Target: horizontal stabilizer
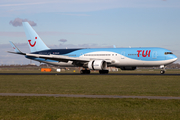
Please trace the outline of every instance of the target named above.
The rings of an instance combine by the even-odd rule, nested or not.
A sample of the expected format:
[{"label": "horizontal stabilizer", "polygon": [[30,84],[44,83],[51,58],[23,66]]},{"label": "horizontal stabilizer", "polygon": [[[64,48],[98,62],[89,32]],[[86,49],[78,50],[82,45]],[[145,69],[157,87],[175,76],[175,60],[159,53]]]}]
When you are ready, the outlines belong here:
[{"label": "horizontal stabilizer", "polygon": [[14,50],[14,52],[7,51],[10,53],[19,54],[26,55],[26,53],[22,53],[15,45],[13,42],[9,41]]}]

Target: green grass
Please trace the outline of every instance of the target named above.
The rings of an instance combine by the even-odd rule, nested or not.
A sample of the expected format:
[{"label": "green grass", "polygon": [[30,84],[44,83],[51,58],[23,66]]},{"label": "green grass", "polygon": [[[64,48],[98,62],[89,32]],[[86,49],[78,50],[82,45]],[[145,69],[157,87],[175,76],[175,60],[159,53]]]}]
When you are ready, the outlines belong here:
[{"label": "green grass", "polygon": [[60,94],[74,94],[107,95],[129,95],[162,96],[180,96],[180,77],[178,76],[135,76],[124,76],[112,75],[114,76],[104,75],[97,75],[93,76],[83,75],[69,75],[71,76],[65,75],[34,75],[36,76],[31,75],[27,75],[23,76],[16,75],[2,76],[4,75],[0,76],[0,93],[33,93]]},{"label": "green grass", "polygon": [[99,99],[77,98],[65,98],[57,97],[59,98],[53,97],[0,97],[0,119],[8,120],[9,119],[25,120],[40,119],[46,120],[51,120],[60,119],[58,120],[67,119],[83,119],[81,120],[88,119],[90,120],[95,119],[102,119],[106,120],[113,119],[136,120],[172,120],[172,119],[176,120],[180,119],[180,100],[159,100],[137,99]]},{"label": "green grass", "polygon": [[[74,98],[52,97],[20,97],[0,96],[0,120],[31,120],[38,119],[46,120],[81,119],[81,120],[88,119],[90,120],[95,119],[102,119],[107,120],[111,119],[118,120],[116,119],[131,120],[176,120],[180,119],[180,100],[160,100],[138,99],[105,99],[83,98]],[[74,94],[117,95],[127,95],[162,96],[180,96],[180,76],[141,76],[135,75],[131,76],[125,75],[121,76],[117,75],[108,76],[110,75],[96,75],[92,76],[86,75],[42,75],[26,75],[22,76],[16,75],[0,75],[0,93],[27,93],[70,94]]]}]

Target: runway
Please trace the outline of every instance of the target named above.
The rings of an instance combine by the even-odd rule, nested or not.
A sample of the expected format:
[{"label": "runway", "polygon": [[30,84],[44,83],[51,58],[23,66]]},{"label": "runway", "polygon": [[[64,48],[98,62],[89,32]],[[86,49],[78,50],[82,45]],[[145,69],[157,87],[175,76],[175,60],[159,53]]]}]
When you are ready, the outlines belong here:
[{"label": "runway", "polygon": [[41,97],[39,96],[43,97],[41,96],[48,97],[68,97],[83,98],[117,98],[121,99],[124,98],[143,99],[156,99],[169,100],[173,99],[180,100],[180,97],[176,97],[164,96],[126,96],[110,95],[83,95],[67,94],[39,94],[23,93],[0,93],[0,96],[37,96]]},{"label": "runway", "polygon": [[87,74],[73,73],[0,73],[0,75],[145,75],[146,76],[150,75],[153,76],[151,75],[162,76],[180,76],[180,74],[150,74],[146,73],[148,74],[144,73],[116,73],[102,74],[97,73]]}]

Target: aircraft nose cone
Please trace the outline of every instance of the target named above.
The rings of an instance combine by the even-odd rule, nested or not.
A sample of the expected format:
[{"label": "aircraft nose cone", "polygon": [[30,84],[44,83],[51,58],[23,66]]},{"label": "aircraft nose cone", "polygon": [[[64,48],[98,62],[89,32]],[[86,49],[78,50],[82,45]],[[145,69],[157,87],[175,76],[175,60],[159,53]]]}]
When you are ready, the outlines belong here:
[{"label": "aircraft nose cone", "polygon": [[177,56],[173,55],[174,56],[171,56],[174,62],[175,61],[178,59]]},{"label": "aircraft nose cone", "polygon": [[178,59],[176,56],[175,61]]},{"label": "aircraft nose cone", "polygon": [[177,56],[175,55],[168,55],[167,58],[168,59],[172,62],[175,62],[177,60]]}]

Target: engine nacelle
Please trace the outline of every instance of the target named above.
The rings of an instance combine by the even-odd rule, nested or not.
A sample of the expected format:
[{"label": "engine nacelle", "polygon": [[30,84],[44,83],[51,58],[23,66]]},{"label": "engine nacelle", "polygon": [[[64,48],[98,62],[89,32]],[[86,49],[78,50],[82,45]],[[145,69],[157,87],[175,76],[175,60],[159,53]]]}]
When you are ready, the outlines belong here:
[{"label": "engine nacelle", "polygon": [[91,70],[105,70],[107,68],[107,64],[106,61],[102,60],[93,60],[88,63],[88,68]]},{"label": "engine nacelle", "polygon": [[136,67],[130,67],[126,66],[128,67],[120,67],[121,70],[136,70]]}]

